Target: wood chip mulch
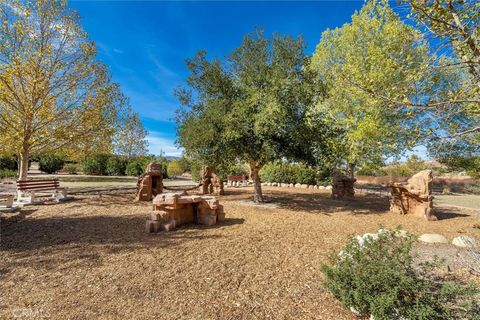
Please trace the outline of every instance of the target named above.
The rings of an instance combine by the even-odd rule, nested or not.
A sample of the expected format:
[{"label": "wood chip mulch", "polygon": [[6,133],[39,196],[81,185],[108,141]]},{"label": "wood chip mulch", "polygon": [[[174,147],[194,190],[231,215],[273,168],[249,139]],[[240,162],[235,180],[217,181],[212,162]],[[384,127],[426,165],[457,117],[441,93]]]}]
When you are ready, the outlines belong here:
[{"label": "wood chip mulch", "polygon": [[264,187],[265,193],[270,202],[259,207],[250,202],[252,188],[226,189],[227,195],[220,197],[220,202],[224,205],[227,219],[224,223],[211,228],[189,225],[169,233],[147,234],[144,229],[146,217],[151,208],[150,203],[133,203],[133,194],[76,195],[76,200],[61,204],[25,207],[22,217],[12,222],[3,218],[0,233],[0,318],[51,319],[355,319],[354,315],[329,295],[323,287],[320,266],[331,250],[340,250],[349,235],[377,231],[381,226],[393,228],[400,225],[405,230],[416,233],[440,233],[450,239],[459,235],[470,235],[480,239],[480,229],[473,227],[479,220],[479,212],[475,210],[440,208],[440,221],[429,222],[413,216],[402,216],[388,213],[388,198],[369,195],[358,195],[356,200],[350,202],[330,199],[328,193],[307,189],[302,190]]}]

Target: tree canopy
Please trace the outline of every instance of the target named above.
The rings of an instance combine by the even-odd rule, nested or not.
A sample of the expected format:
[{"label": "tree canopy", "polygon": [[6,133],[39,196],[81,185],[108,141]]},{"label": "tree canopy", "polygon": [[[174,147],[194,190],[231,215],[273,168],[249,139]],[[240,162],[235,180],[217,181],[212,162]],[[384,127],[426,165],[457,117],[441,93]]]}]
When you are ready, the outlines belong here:
[{"label": "tree canopy", "polygon": [[244,37],[242,45],[231,53],[226,64],[217,59],[209,61],[204,51],[198,53],[193,59],[186,61],[191,73],[187,80],[187,87],[176,92],[183,107],[178,114],[178,142],[189,156],[202,159],[205,163],[218,165],[231,164],[238,160],[246,161],[250,166],[255,188],[255,201],[263,201],[260,180],[258,172],[267,162],[285,157],[291,159],[312,159],[314,152],[321,145],[313,143],[321,140],[324,128],[315,116],[310,116],[309,108],[313,99],[319,92],[319,86],[304,67],[308,60],[304,52],[305,45],[303,39],[275,34],[272,39],[265,38],[261,30]]},{"label": "tree canopy", "polygon": [[[441,70],[443,74],[455,74],[447,90],[437,92],[431,101],[427,102],[424,107],[432,110],[432,118],[437,125],[435,129],[430,132],[431,139],[429,148],[432,156],[439,158],[457,156],[461,155],[467,157],[478,155],[478,146],[480,142],[480,42],[479,38],[480,22],[480,2],[473,0],[457,1],[410,0],[405,1],[410,7],[412,16],[424,31],[425,36],[434,39],[435,50],[443,56],[430,72]],[[444,76],[444,81],[449,78]]]},{"label": "tree canopy", "polygon": [[409,105],[422,101],[432,88],[432,79],[427,71],[430,57],[427,43],[418,30],[402,22],[400,18],[389,6],[387,1],[368,1],[361,10],[352,16],[352,22],[335,29],[324,32],[312,58],[312,68],[326,85],[326,96],[317,102],[317,111],[324,114],[330,126],[345,129],[345,135],[340,135],[336,143],[337,152],[350,166],[351,171],[354,165],[375,162],[381,163],[386,157],[396,156],[413,147],[419,135],[418,120],[422,115],[413,113]]},{"label": "tree canopy", "polygon": [[111,150],[111,139],[118,114],[119,87],[111,82],[106,68],[95,59],[96,50],[94,44],[80,26],[78,14],[67,6],[65,1],[49,1],[45,0],[27,1],[7,0],[0,3],[0,16],[2,23],[0,27],[0,124],[0,151],[17,154],[20,158],[20,180],[26,177],[29,154],[58,150],[84,152],[91,150],[98,152]]}]

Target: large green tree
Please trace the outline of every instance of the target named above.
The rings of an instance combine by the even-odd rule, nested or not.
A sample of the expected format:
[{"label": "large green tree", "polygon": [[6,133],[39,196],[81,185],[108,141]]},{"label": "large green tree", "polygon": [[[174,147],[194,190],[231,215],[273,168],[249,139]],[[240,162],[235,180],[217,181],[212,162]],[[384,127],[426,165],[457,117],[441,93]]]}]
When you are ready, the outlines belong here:
[{"label": "large green tree", "polygon": [[456,73],[456,77],[447,90],[439,90],[431,101],[427,101],[423,107],[432,110],[438,130],[430,132],[431,140],[430,147],[431,155],[438,158],[453,157],[474,157],[479,155],[480,133],[480,2],[475,0],[448,0],[444,1],[426,0],[404,0],[410,7],[412,16],[424,31],[425,37],[433,39],[432,43],[437,52],[443,52],[443,57],[430,72]]},{"label": "large green tree", "polygon": [[242,44],[229,57],[226,63],[216,60],[208,61],[205,52],[199,52],[194,59],[186,61],[191,73],[187,80],[188,87],[176,92],[183,106],[178,115],[178,143],[184,148],[187,155],[209,164],[220,165],[231,164],[238,160],[249,163],[254,186],[254,201],[258,202],[263,201],[259,171],[267,162],[285,157],[292,159],[312,159],[313,150],[319,146],[313,142],[321,139],[322,128],[316,116],[309,117],[309,108],[315,95],[319,93],[318,86],[309,72],[304,71],[305,64],[308,60],[304,53],[304,40],[275,34],[272,39],[265,38],[261,30],[244,37]]},{"label": "large green tree", "polygon": [[[345,130],[345,135],[340,135],[336,145],[336,151],[348,165],[351,176],[356,165],[364,165],[370,163],[380,163],[387,157],[399,155],[414,145],[419,135],[418,116],[411,112],[410,104],[420,102],[431,89],[433,84],[427,71],[429,60],[428,46],[418,30],[402,22],[389,6],[387,1],[373,1],[366,2],[363,8],[352,16],[352,21],[339,28],[324,31],[312,58],[312,69],[316,71],[319,79],[325,83],[327,88],[326,97],[319,99],[317,106],[318,112],[325,114],[330,125]],[[401,105],[398,101],[406,103]]]},{"label": "large green tree", "polygon": [[114,131],[114,123],[117,118],[118,86],[111,83],[106,68],[95,59],[95,46],[80,26],[78,14],[66,6],[66,1],[54,0],[4,0],[0,4],[0,90],[0,151],[18,154],[20,161],[19,179],[26,179],[29,154],[63,150],[83,152],[92,148],[98,151],[111,151],[111,136]]}]

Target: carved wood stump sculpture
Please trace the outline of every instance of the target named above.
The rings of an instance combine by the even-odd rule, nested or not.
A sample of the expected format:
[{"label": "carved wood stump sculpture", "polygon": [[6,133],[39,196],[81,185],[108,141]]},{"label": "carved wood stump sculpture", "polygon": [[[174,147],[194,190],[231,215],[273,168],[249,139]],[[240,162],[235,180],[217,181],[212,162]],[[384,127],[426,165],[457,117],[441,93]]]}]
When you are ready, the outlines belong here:
[{"label": "carved wood stump sculpture", "polygon": [[393,183],[389,185],[391,189],[390,210],[392,212],[402,214],[413,214],[431,221],[437,220],[433,210],[433,203],[432,188],[433,176],[431,170],[423,170],[414,175],[405,183]]},{"label": "carved wood stump sculpture", "polygon": [[151,201],[153,197],[163,192],[163,178],[162,165],[152,162],[147,165],[146,172],[138,178],[137,185],[137,190],[136,201]]},{"label": "carved wood stump sculpture", "polygon": [[207,194],[222,195],[224,194],[224,187],[222,179],[216,174],[214,169],[208,166],[203,165],[200,170],[200,181],[202,184],[200,192],[205,195]]},{"label": "carved wood stump sculpture", "polygon": [[356,181],[356,179],[345,175],[338,171],[334,171],[332,178],[333,178],[332,189],[332,198],[337,199],[341,199],[345,198],[349,199],[353,199],[355,193],[354,188],[354,184]]}]

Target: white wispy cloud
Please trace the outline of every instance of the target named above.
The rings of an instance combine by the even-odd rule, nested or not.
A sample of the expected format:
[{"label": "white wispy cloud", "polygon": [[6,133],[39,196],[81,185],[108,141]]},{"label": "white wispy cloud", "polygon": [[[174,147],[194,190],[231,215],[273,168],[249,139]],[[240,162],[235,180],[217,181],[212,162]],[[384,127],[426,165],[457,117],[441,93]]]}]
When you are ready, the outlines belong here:
[{"label": "white wispy cloud", "polygon": [[119,54],[123,54],[124,52],[125,51],[115,48],[113,48],[113,52]]},{"label": "white wispy cloud", "polygon": [[173,139],[166,138],[161,132],[150,131],[147,137],[147,140],[149,144],[149,152],[152,154],[159,155],[161,151],[167,156],[181,156],[182,152],[182,149],[175,146]]},{"label": "white wispy cloud", "polygon": [[148,57],[150,60],[156,67],[162,76],[164,76],[174,78],[178,78],[178,74],[162,64],[150,50],[148,53]]}]

